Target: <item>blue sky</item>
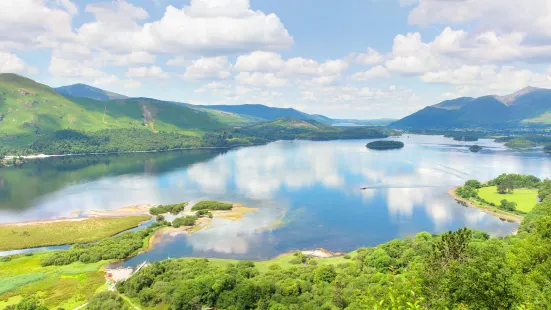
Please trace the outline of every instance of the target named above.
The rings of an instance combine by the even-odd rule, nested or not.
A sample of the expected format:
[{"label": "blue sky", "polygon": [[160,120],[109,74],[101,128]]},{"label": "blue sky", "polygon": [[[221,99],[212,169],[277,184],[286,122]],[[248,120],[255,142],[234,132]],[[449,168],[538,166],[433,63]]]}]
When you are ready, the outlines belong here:
[{"label": "blue sky", "polygon": [[517,0],[355,0],[339,1],[317,0],[152,0],[81,1],[63,0],[19,0],[0,3],[0,72],[16,72],[52,86],[58,86],[80,82],[131,96],[143,96],[199,104],[232,104],[257,103],[281,107],[292,107],[311,113],[325,114],[332,117],[369,119],[383,117],[402,117],[428,105],[459,96],[502,95],[511,93],[526,86],[551,87],[551,0],[525,0],[519,12]]}]

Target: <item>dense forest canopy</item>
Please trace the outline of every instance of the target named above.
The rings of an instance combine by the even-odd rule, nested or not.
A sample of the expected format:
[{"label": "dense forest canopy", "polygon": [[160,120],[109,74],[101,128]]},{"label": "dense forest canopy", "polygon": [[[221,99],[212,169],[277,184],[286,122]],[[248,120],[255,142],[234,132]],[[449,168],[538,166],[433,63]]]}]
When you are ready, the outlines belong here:
[{"label": "dense forest canopy", "polygon": [[212,147],[232,147],[236,146],[260,144],[278,140],[291,140],[295,139],[316,140],[383,138],[393,131],[372,127],[335,127],[326,125],[313,121],[305,121],[290,119],[279,119],[272,122],[267,122],[239,128],[230,128],[210,131],[203,133],[153,131],[146,129],[107,129],[96,131],[81,131],[69,129],[60,130],[38,138],[27,146],[0,146],[0,154],[16,155],[39,154],[66,154],[107,153],[147,151],[162,151],[187,148]]}]

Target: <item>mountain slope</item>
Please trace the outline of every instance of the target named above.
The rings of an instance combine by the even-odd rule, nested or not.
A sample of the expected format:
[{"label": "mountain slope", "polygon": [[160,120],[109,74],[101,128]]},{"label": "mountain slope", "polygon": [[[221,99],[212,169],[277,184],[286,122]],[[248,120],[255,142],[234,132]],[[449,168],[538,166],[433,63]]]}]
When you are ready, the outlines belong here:
[{"label": "mountain slope", "polygon": [[[148,128],[152,130],[187,132],[200,135],[202,131],[224,128],[228,126],[208,113],[187,107],[147,98],[134,98],[130,99],[101,101],[85,98],[72,98],[63,96],[50,87],[14,74],[0,74],[0,136],[21,136],[31,139],[61,129],[71,129],[93,131],[104,129],[123,128]],[[17,138],[22,141],[26,139]]]},{"label": "mountain slope", "polygon": [[243,115],[251,116],[265,120],[273,120],[284,117],[288,117],[298,119],[314,119],[315,117],[297,110],[290,108],[283,108],[269,107],[264,105],[256,104],[245,104],[243,105],[216,105],[200,106],[204,108],[228,112],[235,113]]},{"label": "mountain slope", "polygon": [[472,128],[476,127],[489,128],[512,128],[524,126],[542,126],[551,123],[551,90],[528,87],[513,94],[506,96],[485,96],[477,98],[465,97],[446,101],[425,108],[391,124],[392,128],[413,129]]},{"label": "mountain slope", "polygon": [[106,100],[125,99],[129,97],[111,92],[91,86],[84,84],[75,84],[73,85],[64,86],[56,88],[55,89],[57,92],[65,96],[80,98],[87,98],[104,101]]},{"label": "mountain slope", "polygon": [[355,139],[379,138],[383,138],[388,136],[387,130],[382,128],[366,127],[338,127],[329,125],[313,120],[305,120],[287,117],[269,121],[263,122],[240,128],[237,132],[246,136],[259,137],[270,140],[291,140],[295,139],[318,140]]},{"label": "mountain slope", "polygon": [[[333,119],[322,115],[305,113],[292,108],[283,108],[271,107],[259,104],[227,105],[195,105],[179,102],[165,102],[190,108],[205,112],[211,117],[220,122],[232,126],[242,126],[254,122],[269,121],[287,117],[304,120],[312,120],[327,124],[349,124],[363,126],[386,126],[395,120],[385,119],[357,120],[355,119]],[[55,89],[65,96],[73,98],[86,98],[107,101],[117,99],[129,99],[128,97],[110,92],[84,84],[73,84],[75,85],[63,86]]]}]

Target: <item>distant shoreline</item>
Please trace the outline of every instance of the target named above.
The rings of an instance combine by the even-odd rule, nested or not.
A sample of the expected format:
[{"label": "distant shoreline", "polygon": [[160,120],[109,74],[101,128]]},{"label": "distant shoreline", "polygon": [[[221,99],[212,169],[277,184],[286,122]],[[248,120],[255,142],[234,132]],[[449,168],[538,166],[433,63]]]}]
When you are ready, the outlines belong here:
[{"label": "distant shoreline", "polygon": [[472,202],[457,195],[456,192],[457,187],[456,187],[448,189],[448,194],[454,198],[457,202],[462,202],[465,206],[478,209],[490,215],[498,218],[504,220],[510,221],[515,223],[519,223],[522,222],[523,218],[522,216],[515,215],[502,213],[491,210],[486,208],[480,207],[472,203]]},{"label": "distant shoreline", "polygon": [[175,151],[183,150],[210,149],[229,149],[241,147],[253,146],[264,145],[262,144],[241,144],[239,145],[226,146],[212,147],[195,147],[181,148],[177,148],[162,150],[133,151],[109,152],[97,152],[87,153],[65,154],[50,154],[52,155],[44,154],[38,154],[19,156],[11,155],[7,155],[2,159],[7,160],[16,158],[31,159],[41,159],[55,157],[83,156],[92,155],[113,155],[120,154],[143,153],[157,153]]}]

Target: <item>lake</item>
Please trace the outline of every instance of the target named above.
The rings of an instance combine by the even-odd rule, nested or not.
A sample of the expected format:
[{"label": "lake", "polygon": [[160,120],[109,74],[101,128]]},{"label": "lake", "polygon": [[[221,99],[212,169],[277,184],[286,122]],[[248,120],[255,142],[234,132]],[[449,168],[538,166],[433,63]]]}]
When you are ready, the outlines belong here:
[{"label": "lake", "polygon": [[465,227],[482,230],[496,236],[510,233],[517,225],[497,219],[478,210],[459,205],[447,193],[448,189],[471,179],[488,180],[502,173],[525,173],[544,178],[551,175],[551,159],[541,151],[514,152],[491,140],[475,142],[485,148],[480,153],[471,153],[467,147],[473,143],[458,142],[439,136],[406,135],[395,139],[405,142],[404,149],[383,151],[368,150],[365,146],[368,140],[314,142],[310,141],[280,141],[266,145],[227,150],[196,150],[155,153],[62,157],[33,160],[21,167],[0,169],[0,223],[15,222],[71,216],[74,211],[112,209],[139,204],[162,204],[209,199],[240,203],[260,209],[237,222],[215,219],[215,226],[190,235],[167,236],[163,242],[152,250],[128,261],[126,265],[134,265],[144,260],[156,260],[181,256],[265,259],[295,249],[311,249],[322,247],[334,251],[349,251],[362,246],[371,246],[424,231],[435,233]]}]

